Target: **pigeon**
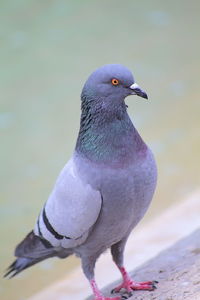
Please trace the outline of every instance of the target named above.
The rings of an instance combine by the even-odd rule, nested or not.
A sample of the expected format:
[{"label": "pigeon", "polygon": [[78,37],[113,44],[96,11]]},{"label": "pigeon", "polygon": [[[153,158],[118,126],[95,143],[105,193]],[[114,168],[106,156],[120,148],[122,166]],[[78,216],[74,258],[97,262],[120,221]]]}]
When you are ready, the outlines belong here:
[{"label": "pigeon", "polygon": [[[27,268],[50,257],[66,258],[73,254],[80,257],[83,271],[90,284],[95,300],[124,299],[130,296],[134,290],[155,290],[157,281],[136,282],[130,278],[124,266],[123,259],[124,248],[131,232],[144,215],[148,208],[152,199],[156,185],[157,177],[157,171],[155,159],[151,151],[145,143],[134,126],[127,112],[128,107],[124,101],[127,96],[136,95],[148,100],[146,92],[142,90],[135,81],[131,71],[127,68],[120,64],[108,64],[97,69],[90,75],[83,87],[81,95],[81,111],[80,128],[75,148],[71,158],[63,168],[48,199],[42,208],[34,228],[16,248],[15,253],[16,259],[7,270],[5,276],[12,277]],[[122,283],[113,289],[114,297],[104,297],[95,280],[94,270],[97,259],[106,249],[110,249],[113,260],[122,275]],[[121,290],[125,290],[126,295],[121,297]]]}]

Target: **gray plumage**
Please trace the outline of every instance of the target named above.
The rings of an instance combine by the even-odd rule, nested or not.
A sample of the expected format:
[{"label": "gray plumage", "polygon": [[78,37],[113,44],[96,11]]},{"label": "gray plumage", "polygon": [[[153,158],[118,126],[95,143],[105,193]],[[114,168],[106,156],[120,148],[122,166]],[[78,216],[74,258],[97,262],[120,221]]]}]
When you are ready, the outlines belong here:
[{"label": "gray plumage", "polygon": [[[16,249],[15,253],[17,260],[11,266],[6,275],[15,275],[24,269],[44,259],[54,256],[63,258],[75,253],[81,258],[83,270],[89,280],[94,280],[94,269],[95,263],[100,254],[110,247],[116,265],[123,266],[123,252],[126,241],[131,231],[144,215],[151,201],[156,184],[156,165],[152,153],[142,139],[129,118],[126,105],[124,100],[127,96],[135,94],[147,99],[146,93],[139,88],[129,70],[121,65],[114,64],[104,66],[93,72],[84,85],[81,96],[81,107],[82,111],[80,125],[80,129],[75,149],[72,157],[62,170],[50,195],[40,214],[34,229]],[[95,299],[105,299],[99,297],[94,290]]]}]

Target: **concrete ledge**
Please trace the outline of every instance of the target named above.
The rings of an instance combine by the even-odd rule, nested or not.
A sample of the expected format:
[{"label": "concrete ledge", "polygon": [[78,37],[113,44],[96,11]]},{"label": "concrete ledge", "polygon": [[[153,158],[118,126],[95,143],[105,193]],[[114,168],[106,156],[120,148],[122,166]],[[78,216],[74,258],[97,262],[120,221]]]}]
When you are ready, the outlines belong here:
[{"label": "concrete ledge", "polygon": [[[143,225],[139,225],[133,232],[128,241],[125,254],[126,262],[125,262],[129,272],[154,257],[160,252],[166,249],[179,240],[190,234],[200,226],[200,191],[197,191],[186,199],[173,206],[155,219]],[[91,292],[87,281],[82,273],[81,268],[79,268],[71,273],[71,275],[57,282],[30,298],[29,300],[69,300],[73,299],[80,300],[86,299]],[[98,284],[101,288],[110,284],[116,280],[120,278],[120,275],[116,269],[108,252],[99,259],[96,268],[96,277]],[[143,270],[136,274],[135,280],[140,280],[157,279],[157,276],[163,282],[159,284],[157,294],[160,290],[162,284],[163,287],[161,292],[165,297],[165,291],[172,287],[169,283],[165,286],[162,276],[167,276],[168,272],[154,273],[158,271],[156,259],[154,260],[155,266],[145,270],[145,265]],[[145,296],[139,292],[136,293],[134,293],[134,299],[151,299],[166,300],[189,299],[187,298],[161,298],[160,295],[155,298],[149,298],[151,293],[146,291]],[[175,255],[174,270],[170,265],[169,267],[171,271],[175,272],[176,267],[175,263],[178,263],[178,259]],[[158,259],[158,267],[160,259],[165,263],[165,258],[162,254],[162,258]],[[190,298],[190,300],[200,300],[200,296],[198,299],[194,298]],[[178,281],[176,276],[174,282]],[[154,297],[155,291],[151,297]],[[135,298],[136,296],[141,298]]]},{"label": "concrete ledge", "polygon": [[[158,287],[154,292],[142,291],[134,291],[133,296],[128,299],[133,300],[151,300],[155,299],[162,300],[181,300],[185,299],[192,300],[200,300],[200,228],[187,237],[178,242],[174,245],[161,253],[153,259],[141,266],[141,267],[130,273],[132,278],[137,281],[155,280],[159,281]],[[116,282],[103,291],[105,295],[110,295],[110,290],[121,282]]]}]

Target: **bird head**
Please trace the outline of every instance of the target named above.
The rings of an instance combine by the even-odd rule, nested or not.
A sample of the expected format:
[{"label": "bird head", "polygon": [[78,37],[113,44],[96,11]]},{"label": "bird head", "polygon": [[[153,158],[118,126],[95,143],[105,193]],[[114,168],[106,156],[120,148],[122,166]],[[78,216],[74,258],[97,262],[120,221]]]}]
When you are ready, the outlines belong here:
[{"label": "bird head", "polygon": [[143,91],[135,81],[133,76],[130,70],[120,64],[109,64],[101,67],[96,70],[90,75],[85,84],[82,91],[82,99],[94,100],[98,100],[107,99],[107,101],[115,102],[124,100],[127,96],[132,95],[136,95],[146,99],[148,99],[146,92]]}]

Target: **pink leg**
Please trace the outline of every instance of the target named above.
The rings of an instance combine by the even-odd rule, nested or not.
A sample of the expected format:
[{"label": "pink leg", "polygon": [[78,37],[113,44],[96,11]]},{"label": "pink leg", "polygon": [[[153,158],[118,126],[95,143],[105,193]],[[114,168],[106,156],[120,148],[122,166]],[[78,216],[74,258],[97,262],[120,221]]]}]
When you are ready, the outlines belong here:
[{"label": "pink leg", "polygon": [[129,276],[124,267],[119,267],[119,269],[122,275],[123,279],[123,280],[122,284],[121,284],[112,290],[113,293],[117,293],[120,292],[121,289],[125,289],[127,292],[131,292],[133,290],[147,290],[151,291],[155,289],[156,288],[155,284],[159,282],[155,281],[151,281],[141,282],[139,283],[132,280]]},{"label": "pink leg", "polygon": [[113,297],[115,298],[109,297],[104,297],[99,290],[96,283],[94,279],[93,279],[89,281],[91,282],[90,283],[95,297],[94,300],[119,300],[122,298],[118,297]]}]

